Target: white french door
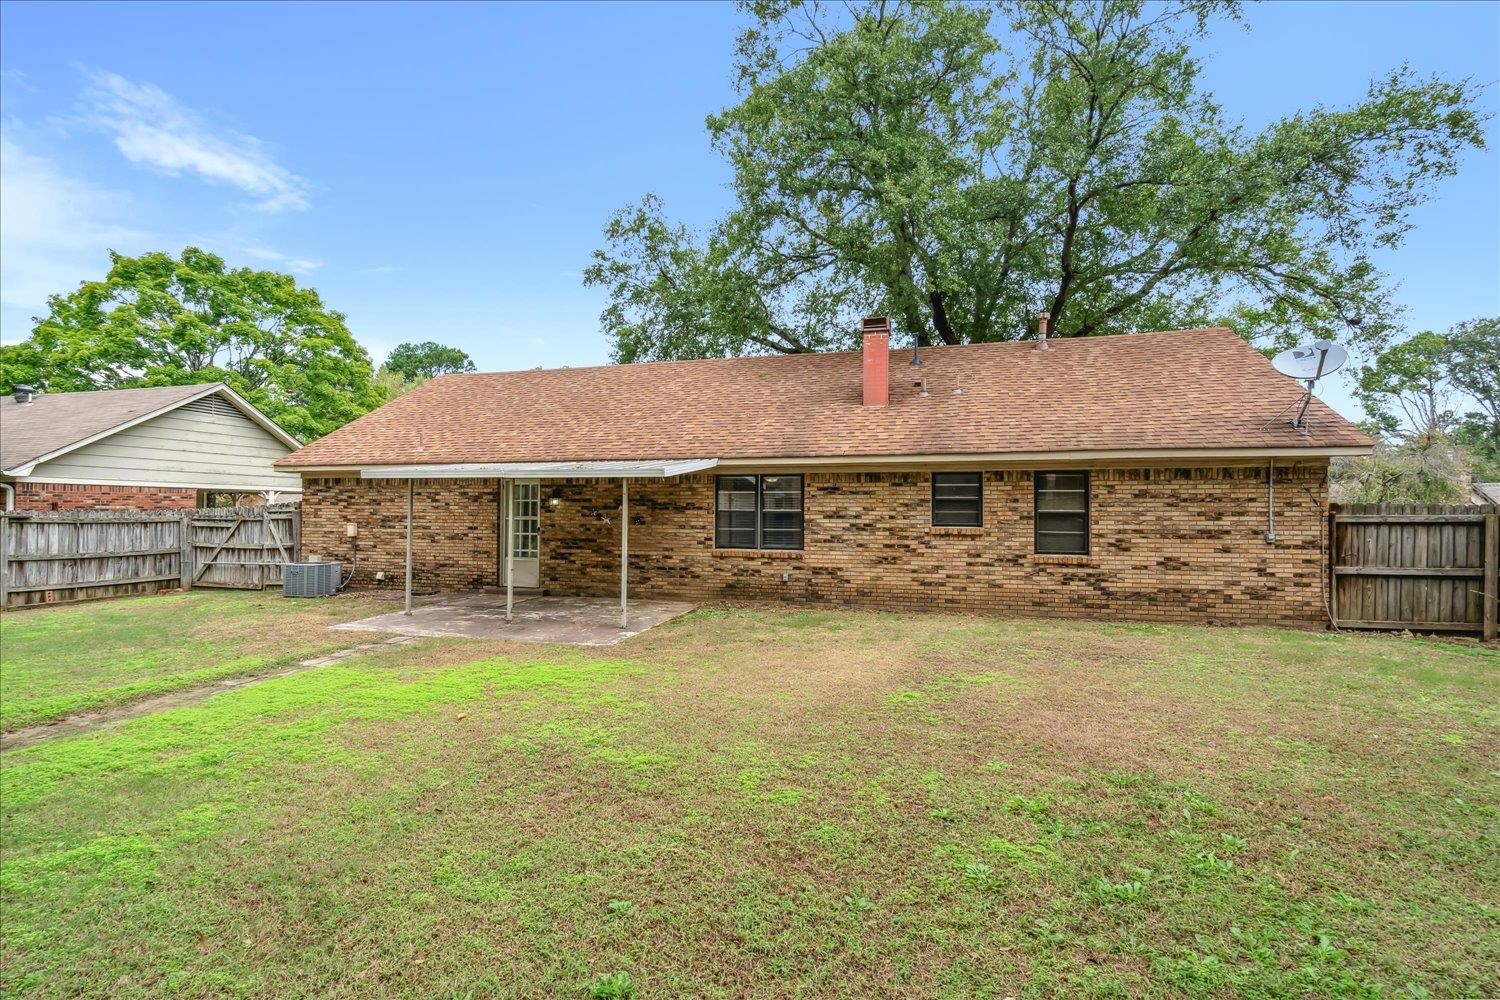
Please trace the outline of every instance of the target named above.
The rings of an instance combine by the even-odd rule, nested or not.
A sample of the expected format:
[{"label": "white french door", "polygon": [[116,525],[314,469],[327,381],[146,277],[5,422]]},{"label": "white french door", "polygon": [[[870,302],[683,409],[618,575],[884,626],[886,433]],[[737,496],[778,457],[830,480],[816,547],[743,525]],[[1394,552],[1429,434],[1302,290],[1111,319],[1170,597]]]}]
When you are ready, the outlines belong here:
[{"label": "white french door", "polygon": [[[511,480],[509,494],[511,531],[510,536],[510,549],[514,557],[514,586],[520,588],[534,588],[539,586],[539,540],[540,484],[538,480]],[[500,586],[506,585],[503,552],[500,570]]]}]

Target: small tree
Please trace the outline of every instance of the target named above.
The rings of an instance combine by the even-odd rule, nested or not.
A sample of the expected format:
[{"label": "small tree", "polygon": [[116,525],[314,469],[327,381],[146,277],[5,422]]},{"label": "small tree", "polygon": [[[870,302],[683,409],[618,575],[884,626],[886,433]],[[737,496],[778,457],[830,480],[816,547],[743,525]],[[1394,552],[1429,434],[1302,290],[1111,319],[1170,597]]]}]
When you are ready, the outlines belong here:
[{"label": "small tree", "polygon": [[1331,470],[1333,494],[1339,502],[1360,503],[1420,503],[1443,504],[1463,502],[1469,479],[1469,455],[1463,448],[1444,443],[1425,448],[1417,448],[1380,441],[1371,456],[1337,460]]},{"label": "small tree", "polygon": [[401,343],[391,353],[383,367],[413,383],[417,383],[442,374],[475,371],[475,366],[468,354],[460,349],[428,341],[419,343]]},{"label": "small tree", "polygon": [[394,399],[408,392],[418,384],[407,379],[399,373],[392,370],[386,365],[382,364],[375,374],[374,379],[375,387],[386,401]]},{"label": "small tree", "polygon": [[[1445,334],[1426,331],[1385,349],[1359,375],[1357,394],[1370,416],[1369,430],[1380,439],[1372,457],[1335,462],[1333,477],[1339,498],[1359,502],[1461,503],[1473,475],[1486,479],[1500,474],[1500,389],[1500,321],[1489,319],[1460,324]],[[1467,399],[1481,407],[1477,412],[1461,413]]]}]

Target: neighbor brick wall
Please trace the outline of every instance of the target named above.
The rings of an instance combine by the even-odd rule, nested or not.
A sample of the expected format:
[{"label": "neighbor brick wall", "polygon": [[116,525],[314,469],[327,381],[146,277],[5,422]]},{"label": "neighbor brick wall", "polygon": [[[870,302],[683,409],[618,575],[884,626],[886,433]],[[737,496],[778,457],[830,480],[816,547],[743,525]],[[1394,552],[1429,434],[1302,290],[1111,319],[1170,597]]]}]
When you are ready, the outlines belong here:
[{"label": "neighbor brick wall", "polygon": [[[1319,624],[1324,615],[1320,586],[1320,526],[1326,511],[1326,464],[1277,469],[1277,543],[1266,544],[1266,468],[1095,469],[1092,478],[1092,555],[1085,557],[1033,556],[1032,480],[1029,470],[984,473],[984,528],[933,528],[930,524],[930,477],[926,472],[810,473],[805,479],[805,548],[799,552],[762,553],[726,552],[713,548],[714,477],[710,475],[631,483],[631,593],[636,596],[769,600],[826,605],[935,609],[1164,621]],[[543,483],[540,581],[552,593],[610,596],[617,592],[619,563],[619,482],[576,480]],[[419,586],[466,587],[496,584],[496,495],[493,481],[428,481],[417,485],[416,576]],[[361,581],[378,565],[399,580],[404,543],[404,482],[305,479],[303,550],[342,554],[342,521],[352,519],[361,524]],[[558,507],[546,503],[555,488],[562,495]]]},{"label": "neighbor brick wall", "polygon": [[53,510],[149,510],[194,509],[197,504],[197,490],[190,488],[119,486],[30,482],[13,483],[15,491],[15,508],[19,510],[48,511]]}]

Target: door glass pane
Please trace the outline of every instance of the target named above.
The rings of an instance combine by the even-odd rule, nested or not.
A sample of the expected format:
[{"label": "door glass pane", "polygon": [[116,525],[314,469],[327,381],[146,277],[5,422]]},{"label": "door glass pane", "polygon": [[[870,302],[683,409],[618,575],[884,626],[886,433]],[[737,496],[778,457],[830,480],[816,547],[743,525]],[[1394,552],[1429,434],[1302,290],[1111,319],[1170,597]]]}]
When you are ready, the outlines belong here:
[{"label": "door glass pane", "polygon": [[538,558],[539,548],[539,526],[540,484],[535,482],[513,482],[512,487],[513,511],[513,526],[512,541],[514,557],[518,559]]}]

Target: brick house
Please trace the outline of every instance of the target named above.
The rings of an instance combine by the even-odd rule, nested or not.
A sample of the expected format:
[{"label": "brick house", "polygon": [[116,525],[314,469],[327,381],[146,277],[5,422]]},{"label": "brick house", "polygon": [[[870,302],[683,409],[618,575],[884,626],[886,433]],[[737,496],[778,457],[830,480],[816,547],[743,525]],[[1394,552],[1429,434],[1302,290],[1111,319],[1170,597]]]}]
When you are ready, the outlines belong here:
[{"label": "brick house", "polygon": [[1327,470],[1331,457],[1368,453],[1370,440],[1317,399],[1300,428],[1291,426],[1304,390],[1228,329],[1212,329],[946,347],[891,351],[888,324],[870,320],[861,351],[442,376],[276,463],[303,478],[303,550],[357,562],[356,585],[401,584],[409,545],[416,588],[469,589],[511,585],[567,595],[613,595],[619,587],[644,596],[1203,622],[1316,624],[1322,621]]},{"label": "brick house", "polygon": [[275,493],[293,499],[301,488],[298,475],[274,469],[274,462],[295,450],[300,443],[226,385],[212,384],[39,394],[22,385],[0,400],[0,484],[7,510],[62,510],[193,509],[221,496],[241,502]]}]

